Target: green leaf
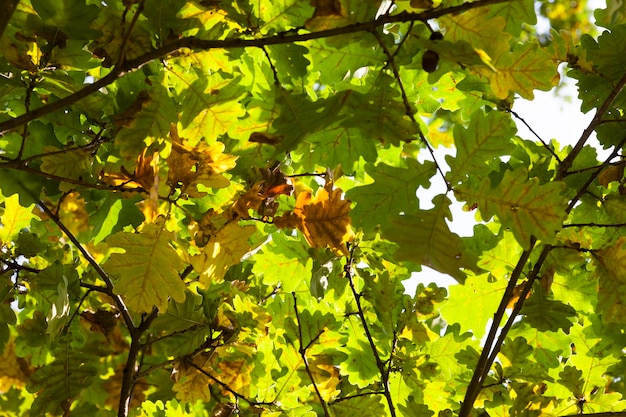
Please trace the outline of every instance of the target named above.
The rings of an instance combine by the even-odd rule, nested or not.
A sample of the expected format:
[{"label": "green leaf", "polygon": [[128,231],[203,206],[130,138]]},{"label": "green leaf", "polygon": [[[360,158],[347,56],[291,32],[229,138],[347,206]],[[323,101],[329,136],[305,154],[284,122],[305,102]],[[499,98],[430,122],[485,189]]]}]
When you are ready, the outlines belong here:
[{"label": "green leaf", "polygon": [[449,230],[446,220],[452,218],[449,208],[450,202],[447,197],[440,195],[432,199],[435,206],[432,210],[420,210],[397,217],[382,229],[383,237],[397,244],[399,249],[394,253],[398,259],[407,260],[422,265],[430,267],[438,271],[449,275],[462,283],[465,279],[465,270],[476,270],[476,260],[466,249],[462,239],[457,235]]},{"label": "green leaf", "polygon": [[454,138],[457,151],[455,158],[447,155],[446,159],[451,169],[447,176],[450,183],[463,182],[471,175],[488,174],[491,170],[488,165],[496,159],[513,151],[515,147],[511,140],[516,132],[516,128],[509,115],[505,113],[495,112],[488,114],[479,111],[474,114],[466,130],[460,125],[456,125],[454,132]]},{"label": "green leaf", "polygon": [[253,269],[255,276],[260,278],[263,284],[273,286],[278,285],[287,293],[304,289],[308,287],[306,278],[310,277],[313,263],[301,239],[289,237],[282,233],[273,235],[272,242],[264,246],[261,252],[255,258]]},{"label": "green leaf", "polygon": [[529,324],[541,331],[556,331],[560,329],[567,332],[572,325],[572,321],[567,318],[576,316],[576,310],[572,307],[560,301],[550,299],[542,288],[538,287],[524,303],[520,314],[524,315]]},{"label": "green leaf", "polygon": [[352,188],[346,193],[346,197],[350,200],[357,203],[356,207],[351,211],[353,225],[362,227],[366,233],[370,231],[380,224],[385,224],[402,212],[409,213],[413,211],[419,206],[416,194],[418,187],[429,187],[431,178],[435,173],[435,165],[431,162],[427,161],[421,164],[414,160],[408,158],[406,167],[393,167],[381,162],[377,165],[367,164],[364,169],[374,180],[373,184]]},{"label": "green leaf", "polygon": [[536,179],[529,179],[525,169],[517,169],[513,171],[506,171],[501,181],[496,184],[489,178],[485,177],[475,189],[463,185],[455,188],[455,194],[468,203],[477,205],[484,220],[496,215],[502,225],[511,229],[520,245],[524,248],[529,248],[531,235],[546,243],[551,243],[555,241],[556,232],[561,229],[565,216],[566,199],[561,194],[566,184],[556,182],[540,185]]},{"label": "green leaf", "polygon": [[185,286],[179,276],[183,268],[182,262],[170,243],[174,238],[174,234],[166,230],[163,224],[148,224],[138,233],[120,232],[109,237],[106,241],[108,245],[123,249],[125,253],[113,253],[104,265],[105,271],[114,276],[116,281],[115,292],[124,298],[129,308],[137,312],[149,312],[155,307],[161,310],[166,310],[169,296],[177,302],[183,302],[185,298]]},{"label": "green leaf", "polygon": [[481,339],[485,333],[488,321],[493,318],[494,314],[498,308],[500,295],[504,293],[506,283],[502,281],[489,282],[487,274],[475,276],[471,275],[467,277],[464,284],[457,284],[450,286],[448,301],[444,303],[441,309],[441,315],[449,324],[458,323],[462,332],[471,331],[476,338]]},{"label": "green leaf", "polygon": [[47,413],[60,414],[67,410],[75,398],[79,397],[81,392],[95,380],[98,374],[98,369],[95,365],[97,358],[74,352],[56,360],[50,364],[38,369],[32,376],[27,386],[29,392],[38,393],[33,402],[31,412],[42,416]]}]

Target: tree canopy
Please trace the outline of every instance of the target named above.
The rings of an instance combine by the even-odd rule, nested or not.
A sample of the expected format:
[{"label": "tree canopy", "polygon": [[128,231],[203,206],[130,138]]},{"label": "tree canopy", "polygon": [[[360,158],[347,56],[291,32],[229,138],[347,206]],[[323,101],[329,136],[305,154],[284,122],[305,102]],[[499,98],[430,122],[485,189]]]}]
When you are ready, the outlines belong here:
[{"label": "tree canopy", "polygon": [[[13,0],[3,2],[0,18],[0,413],[5,416],[378,416],[404,417],[559,416],[626,411],[626,185],[623,150],[626,139],[626,10],[620,1],[595,11],[595,27],[584,2],[513,0],[257,0]],[[594,115],[572,146],[537,134],[518,134],[516,123],[533,124],[515,111],[515,100],[558,87],[563,76],[575,80],[582,112]],[[410,294],[403,285],[419,271],[436,270],[455,279],[455,285],[421,284]],[[461,236],[449,229],[457,201],[476,216],[471,236]]]}]

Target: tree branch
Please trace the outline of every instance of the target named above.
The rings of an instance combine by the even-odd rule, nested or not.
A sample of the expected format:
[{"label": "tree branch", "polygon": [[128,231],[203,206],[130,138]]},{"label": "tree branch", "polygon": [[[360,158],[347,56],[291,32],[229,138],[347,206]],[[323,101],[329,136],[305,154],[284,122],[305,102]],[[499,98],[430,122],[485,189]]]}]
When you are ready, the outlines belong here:
[{"label": "tree branch", "polygon": [[62,99],[35,109],[15,118],[0,123],[0,137],[15,128],[52,112],[66,108],[108,85],[127,73],[134,71],[151,61],[159,59],[175,51],[185,48],[195,50],[228,49],[254,47],[302,42],[319,39],[374,30],[376,28],[389,23],[396,23],[422,21],[438,18],[446,15],[459,13],[473,9],[506,2],[510,2],[513,0],[479,0],[477,1],[464,3],[458,6],[428,10],[420,13],[411,13],[405,12],[390,16],[384,16],[372,21],[353,24],[337,28],[301,34],[291,35],[283,33],[263,38],[247,39],[204,40],[193,37],[183,37],[153,50],[139,57],[125,61],[122,65],[114,67],[111,72],[101,79]]},{"label": "tree branch", "polygon": [[574,198],[573,197],[565,211],[568,213],[571,211],[582,196],[586,192],[588,188],[602,171],[604,167],[608,166],[611,160],[617,156],[621,152],[622,148],[626,143],[626,137],[616,146],[615,146],[611,154],[606,158],[605,162],[597,167],[589,177],[585,183],[578,191]]},{"label": "tree branch", "polygon": [[374,357],[378,369],[381,375],[381,380],[384,391],[384,395],[387,401],[391,417],[396,417],[396,414],[393,402],[389,388],[389,375],[384,363],[381,359],[368,326],[360,300],[361,295],[357,291],[354,282],[351,270],[354,262],[354,251],[355,247],[353,246],[350,251],[350,256],[344,268],[345,275],[348,279],[349,283],[351,289],[357,306],[358,314]]},{"label": "tree branch", "polygon": [[141,338],[142,334],[147,330],[158,314],[158,310],[155,306],[150,314],[143,318],[138,327],[129,329],[131,336],[131,343],[123,373],[122,386],[120,392],[120,397],[118,411],[118,417],[124,417],[128,416],[134,386],[137,378],[138,366],[137,358],[142,347]]},{"label": "tree branch", "polygon": [[478,361],[459,413],[459,417],[468,417],[473,407],[475,401],[482,388],[482,383],[491,365],[489,361],[491,352],[495,345],[495,339],[498,332],[507,307],[514,294],[514,290],[536,242],[533,238],[529,248],[522,253],[515,268],[510,276],[508,284],[503,295],[499,306],[495,314],[480,357]]},{"label": "tree branch", "polygon": [[0,37],[2,37],[7,26],[14,12],[19,4],[19,0],[4,0],[0,6]]}]

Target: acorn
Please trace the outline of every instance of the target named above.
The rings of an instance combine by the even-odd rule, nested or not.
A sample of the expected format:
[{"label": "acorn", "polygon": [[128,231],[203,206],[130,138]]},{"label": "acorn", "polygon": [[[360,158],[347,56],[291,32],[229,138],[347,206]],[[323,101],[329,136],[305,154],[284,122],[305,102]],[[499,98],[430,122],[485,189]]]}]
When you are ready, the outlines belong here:
[{"label": "acorn", "polygon": [[422,67],[426,72],[431,73],[437,69],[439,60],[439,55],[435,52],[431,50],[426,50],[422,56]]}]

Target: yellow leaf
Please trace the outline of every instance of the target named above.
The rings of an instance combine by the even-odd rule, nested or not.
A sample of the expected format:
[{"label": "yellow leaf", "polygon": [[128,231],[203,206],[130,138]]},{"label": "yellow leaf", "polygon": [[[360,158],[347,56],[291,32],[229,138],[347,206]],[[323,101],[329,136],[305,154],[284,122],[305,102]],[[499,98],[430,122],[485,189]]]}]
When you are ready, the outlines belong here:
[{"label": "yellow leaf", "polygon": [[194,268],[200,275],[200,283],[208,287],[212,281],[221,281],[229,268],[233,265],[239,263],[241,259],[250,249],[248,239],[256,230],[256,226],[247,226],[241,227],[235,222],[230,222],[220,229],[216,234],[212,236],[202,252],[191,259],[191,263]]},{"label": "yellow leaf", "polygon": [[31,205],[27,207],[22,207],[19,202],[18,194],[14,194],[4,200],[5,208],[4,213],[1,218],[2,226],[0,230],[0,241],[4,243],[10,242],[14,238],[16,237],[21,229],[28,227],[33,216],[32,212],[34,205]]},{"label": "yellow leaf", "polygon": [[15,345],[12,338],[5,346],[3,354],[0,357],[0,392],[5,393],[12,387],[20,389],[23,388],[28,381],[31,373],[34,371],[26,360],[17,356],[15,352]]},{"label": "yellow leaf", "polygon": [[175,240],[174,234],[166,230],[163,224],[154,223],[146,225],[140,233],[120,232],[108,238],[106,243],[113,247],[118,247],[124,249],[125,253],[113,253],[104,265],[105,271],[118,277],[114,289],[116,293],[123,296],[129,308],[136,312],[150,312],[154,306],[163,311],[167,309],[168,301],[170,297],[181,304],[185,298],[185,285],[180,278],[179,273],[183,268],[183,264],[175,250],[170,245],[170,241]]},{"label": "yellow leaf", "polygon": [[350,226],[351,220],[349,216],[350,208],[350,201],[342,199],[342,189],[332,189],[332,182],[328,182],[323,189],[319,191],[314,200],[310,192],[306,191],[299,194],[296,202],[296,206],[292,213],[288,213],[283,216],[274,219],[274,224],[280,228],[296,228],[302,232],[310,246],[316,248],[330,247],[335,253],[347,256],[350,254],[345,243],[352,240],[354,235]]},{"label": "yellow leaf", "polygon": [[[329,401],[338,395],[341,391],[336,388],[339,383],[339,368],[333,364],[332,357],[322,354],[317,355],[312,355],[307,357],[308,366],[310,370],[318,390],[324,400]],[[315,389],[311,385],[311,390]]]},{"label": "yellow leaf", "polygon": [[235,167],[237,157],[223,153],[224,144],[219,141],[209,146],[202,142],[193,147],[189,147],[186,140],[179,137],[176,125],[170,125],[170,135],[172,139],[172,149],[167,161],[169,169],[167,183],[173,188],[180,188],[181,192],[193,197],[201,197],[205,195],[204,191],[198,189],[197,185],[201,185],[206,188],[224,188],[230,184],[229,180],[221,174]]},{"label": "yellow leaf", "polygon": [[[181,361],[175,368],[173,374],[175,381],[176,381],[172,389],[176,394],[176,398],[182,401],[194,403],[199,400],[205,402],[209,402],[211,398],[211,393],[209,387],[210,383],[214,381],[191,365]],[[210,362],[208,353],[197,355],[192,362],[203,369]],[[210,370],[210,365],[206,367]]]},{"label": "yellow leaf", "polygon": [[88,229],[88,214],[85,207],[85,201],[78,192],[71,192],[64,197],[60,206],[59,215],[58,213],[60,219],[67,228],[75,235]]}]

